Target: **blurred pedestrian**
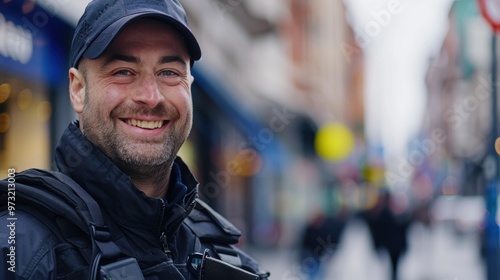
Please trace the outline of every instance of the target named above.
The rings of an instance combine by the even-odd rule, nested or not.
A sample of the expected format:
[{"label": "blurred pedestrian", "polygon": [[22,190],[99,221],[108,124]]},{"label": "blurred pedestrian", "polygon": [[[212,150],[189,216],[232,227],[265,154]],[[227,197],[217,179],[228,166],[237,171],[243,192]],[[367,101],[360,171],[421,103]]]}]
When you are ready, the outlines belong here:
[{"label": "blurred pedestrian", "polygon": [[346,224],[346,215],[344,211],[341,211],[335,215],[328,215],[318,210],[306,224],[303,230],[300,241],[299,264],[303,273],[307,275],[309,280],[324,279],[327,265],[337,251],[342,233]]},{"label": "blurred pedestrian", "polygon": [[379,253],[384,249],[388,254],[390,259],[391,271],[391,279],[396,280],[398,279],[398,271],[400,258],[407,251],[407,232],[409,225],[409,220],[406,216],[398,215],[392,209],[393,197],[389,191],[382,190],[378,196],[377,201],[374,207],[363,213],[363,216],[368,226],[375,250]]}]

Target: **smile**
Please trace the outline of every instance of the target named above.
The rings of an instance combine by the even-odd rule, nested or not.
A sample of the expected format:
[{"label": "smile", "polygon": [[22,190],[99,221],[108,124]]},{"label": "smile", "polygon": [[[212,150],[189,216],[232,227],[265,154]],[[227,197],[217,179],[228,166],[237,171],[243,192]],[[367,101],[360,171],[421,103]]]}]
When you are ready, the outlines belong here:
[{"label": "smile", "polygon": [[163,127],[164,121],[158,120],[160,121],[149,121],[133,119],[127,119],[125,122],[129,125],[145,129],[155,129]]}]

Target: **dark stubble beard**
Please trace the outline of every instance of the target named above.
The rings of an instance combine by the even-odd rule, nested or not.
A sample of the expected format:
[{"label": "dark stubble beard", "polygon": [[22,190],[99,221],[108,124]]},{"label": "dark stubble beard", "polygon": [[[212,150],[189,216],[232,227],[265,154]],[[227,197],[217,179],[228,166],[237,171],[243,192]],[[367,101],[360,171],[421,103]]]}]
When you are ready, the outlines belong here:
[{"label": "dark stubble beard", "polygon": [[[108,118],[110,117],[101,115],[96,105],[91,104],[89,92],[87,92],[84,104],[84,109],[82,115],[82,130],[84,135],[105,154],[126,174],[136,183],[164,183],[165,178],[169,176],[170,170],[176,155],[180,147],[185,140],[183,135],[171,131],[161,142],[149,143],[130,143],[126,138],[121,138],[116,127],[115,123],[110,123],[112,127],[103,127],[103,124],[98,121],[102,118]],[[134,116],[133,112],[155,116],[169,116],[167,109],[163,106],[158,106],[153,109],[137,108],[116,108],[120,114],[124,112]],[[149,156],[145,156],[143,152],[149,152]],[[118,112],[112,112],[111,115],[117,114]]]}]

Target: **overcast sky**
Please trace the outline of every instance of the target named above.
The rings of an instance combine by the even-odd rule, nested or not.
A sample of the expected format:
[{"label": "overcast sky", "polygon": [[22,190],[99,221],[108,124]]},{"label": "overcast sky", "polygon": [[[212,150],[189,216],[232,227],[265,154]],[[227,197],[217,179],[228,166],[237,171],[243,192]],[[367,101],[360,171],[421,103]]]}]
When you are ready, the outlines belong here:
[{"label": "overcast sky", "polygon": [[351,13],[353,25],[364,52],[366,60],[366,124],[368,139],[374,144],[379,144],[383,146],[386,158],[392,158],[401,159],[406,157],[408,143],[418,132],[421,128],[426,102],[426,92],[424,78],[430,58],[436,55],[440,48],[445,34],[448,29],[447,18],[452,0],[345,0],[347,6]]}]

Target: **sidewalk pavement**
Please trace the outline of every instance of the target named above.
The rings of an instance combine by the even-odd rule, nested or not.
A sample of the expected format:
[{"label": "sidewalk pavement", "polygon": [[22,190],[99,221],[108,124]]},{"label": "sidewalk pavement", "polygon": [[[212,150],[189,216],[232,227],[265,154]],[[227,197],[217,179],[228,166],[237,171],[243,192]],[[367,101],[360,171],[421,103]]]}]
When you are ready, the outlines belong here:
[{"label": "sidewalk pavement", "polygon": [[[409,230],[409,248],[407,253],[400,262],[400,280],[481,280],[486,279],[484,265],[479,254],[479,241],[476,235],[469,233],[460,235],[455,233],[452,228],[442,225],[436,225],[432,228],[426,228],[421,225],[416,224]],[[353,220],[346,227],[339,249],[328,263],[324,279],[347,280],[390,280],[389,269],[389,259],[386,253],[377,254],[372,248],[367,227],[364,223],[358,220]],[[297,263],[297,256],[295,250],[282,248],[273,250],[259,251],[251,251],[252,255],[258,260],[262,268],[271,272],[271,279],[288,280],[307,280],[306,276],[301,273],[301,268],[308,265]]]}]

